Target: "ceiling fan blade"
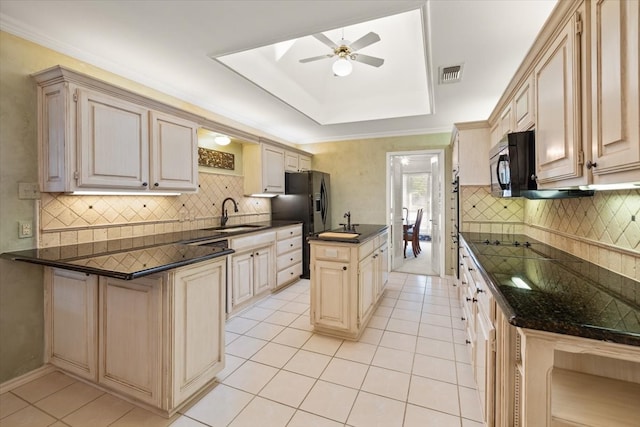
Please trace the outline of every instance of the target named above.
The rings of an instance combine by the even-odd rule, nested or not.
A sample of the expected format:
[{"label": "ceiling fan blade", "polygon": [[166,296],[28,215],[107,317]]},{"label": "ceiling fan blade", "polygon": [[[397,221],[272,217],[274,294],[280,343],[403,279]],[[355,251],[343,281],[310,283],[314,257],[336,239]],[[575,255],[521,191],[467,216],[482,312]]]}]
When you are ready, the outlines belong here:
[{"label": "ceiling fan blade", "polygon": [[352,52],[354,52],[375,43],[381,40],[379,35],[373,32],[369,32],[369,33],[352,43],[349,47]]},{"label": "ceiling fan blade", "polygon": [[326,54],[324,55],[323,55],[312,57],[301,59],[299,61],[300,63],[304,63],[311,62],[327,58],[334,56],[334,54]]},{"label": "ceiling fan blade", "polygon": [[322,33],[318,33],[313,35],[313,37],[329,47],[333,50],[337,48],[339,46],[338,45]]},{"label": "ceiling fan blade", "polygon": [[378,67],[379,67],[384,64],[384,59],[367,55],[357,53],[352,55],[352,59],[355,61],[363,63],[371,66]]}]

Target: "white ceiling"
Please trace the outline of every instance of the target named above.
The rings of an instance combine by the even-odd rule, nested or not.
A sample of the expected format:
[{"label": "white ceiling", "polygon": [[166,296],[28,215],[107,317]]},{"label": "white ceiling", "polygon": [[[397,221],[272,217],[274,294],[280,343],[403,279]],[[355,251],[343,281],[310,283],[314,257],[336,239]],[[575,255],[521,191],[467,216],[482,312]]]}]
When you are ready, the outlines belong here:
[{"label": "white ceiling", "polygon": [[[281,140],[301,144],[323,141],[450,131],[454,122],[482,120],[488,117],[556,2],[552,0],[397,0],[364,1],[283,0],[279,1],[249,0],[222,1],[180,0],[147,1],[3,0],[0,4],[0,29],[12,33],[194,104]],[[425,27],[430,46],[430,70],[433,74],[434,113],[429,115],[398,112],[394,118],[321,125],[273,95],[211,58],[280,42],[416,9],[423,7],[428,11]],[[439,67],[464,63],[463,79],[460,83],[440,85],[436,81]],[[381,89],[401,84],[391,72],[387,80],[364,84],[363,91],[382,93]],[[375,54],[371,45],[371,54],[385,58],[392,56],[393,46],[384,46],[381,40]],[[352,85],[360,83],[354,68]],[[384,103],[386,98],[382,95],[377,102]]]}]

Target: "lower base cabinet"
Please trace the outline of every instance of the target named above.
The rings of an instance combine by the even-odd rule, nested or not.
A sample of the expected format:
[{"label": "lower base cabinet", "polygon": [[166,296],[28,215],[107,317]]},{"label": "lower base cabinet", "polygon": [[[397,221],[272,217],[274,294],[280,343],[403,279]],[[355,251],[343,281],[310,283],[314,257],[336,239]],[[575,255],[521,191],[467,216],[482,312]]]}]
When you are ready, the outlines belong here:
[{"label": "lower base cabinet", "polygon": [[342,243],[333,241],[311,240],[311,292],[310,296],[311,308],[311,321],[316,332],[349,339],[357,339],[364,330],[383,293],[388,275],[387,244],[388,233],[384,231],[363,243]]},{"label": "lower base cabinet", "polygon": [[46,354],[50,363],[69,373],[88,380],[113,393],[138,402],[164,416],[170,416],[200,391],[212,383],[216,375],[224,366],[224,343],[226,259],[222,258],[175,269],[168,272],[128,281],[51,268],[46,268]]}]

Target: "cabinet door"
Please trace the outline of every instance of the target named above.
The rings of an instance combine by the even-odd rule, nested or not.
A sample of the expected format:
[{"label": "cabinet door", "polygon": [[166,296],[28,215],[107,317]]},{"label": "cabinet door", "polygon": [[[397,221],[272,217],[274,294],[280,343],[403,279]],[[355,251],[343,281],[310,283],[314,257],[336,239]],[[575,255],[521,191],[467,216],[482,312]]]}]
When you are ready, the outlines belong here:
[{"label": "cabinet door", "polygon": [[314,302],[312,305],[314,308],[312,315],[312,322],[318,325],[336,329],[348,331],[351,326],[349,320],[349,308],[350,304],[349,291],[349,264],[345,263],[317,260],[314,265],[313,278],[311,283]]},{"label": "cabinet door", "polygon": [[297,153],[291,152],[285,152],[285,170],[291,172],[297,172],[299,169],[299,157]]},{"label": "cabinet door", "polygon": [[358,297],[359,301],[358,306],[358,317],[359,325],[363,323],[364,319],[368,318],[376,300],[377,278],[378,269],[376,267],[377,253],[375,252],[363,259],[359,264],[358,287]]},{"label": "cabinet door", "polygon": [[163,282],[162,278],[142,278],[129,281],[100,277],[99,383],[157,407],[161,404],[162,368],[162,292]]},{"label": "cabinet door", "polygon": [[282,149],[268,145],[263,144],[262,149],[262,173],[263,191],[266,193],[273,193],[284,194],[285,188],[285,177],[284,173],[285,169],[285,153]]},{"label": "cabinet door", "polygon": [[253,284],[254,282],[254,295],[267,291],[273,288],[274,281],[272,272],[274,271],[273,264],[275,263],[275,259],[272,255],[272,249],[265,247],[255,251],[253,255],[254,271]]},{"label": "cabinet door", "polygon": [[231,303],[232,307],[242,303],[252,298],[254,294],[253,285],[254,279],[253,256],[253,252],[248,252],[243,254],[233,255],[231,259],[232,269],[232,294]]},{"label": "cabinet door", "polygon": [[306,171],[311,170],[311,157],[300,154],[298,160],[298,167],[299,171]]},{"label": "cabinet door", "polygon": [[566,179],[582,176],[581,153],[582,153],[580,131],[581,122],[580,91],[581,84],[579,58],[580,45],[576,30],[576,20],[580,16],[576,14],[565,26],[538,64],[535,69],[536,117],[536,176],[539,184],[552,183]]},{"label": "cabinet door", "polygon": [[93,381],[97,379],[97,328],[98,281],[97,276],[78,272],[49,268],[45,268],[45,275],[45,324],[46,356],[52,364],[82,377]]},{"label": "cabinet door", "polygon": [[640,2],[636,1],[601,0],[593,3],[592,26],[592,103],[593,108],[592,131],[592,149],[593,161],[596,166],[591,169],[596,184],[607,184],[636,181],[640,181],[640,119],[639,64],[638,53]]},{"label": "cabinet door", "polygon": [[475,345],[474,374],[480,397],[483,413],[485,425],[494,425],[495,357],[495,353],[493,349],[495,337],[495,329],[489,320],[487,315],[481,310],[477,310],[476,331],[475,337],[476,341]]},{"label": "cabinet door", "polygon": [[375,300],[377,301],[382,294],[387,283],[389,274],[389,263],[388,244],[385,242],[380,248],[378,260],[379,270],[379,280],[377,281],[376,296]]},{"label": "cabinet door", "polygon": [[224,322],[225,314],[224,305],[226,278],[226,260],[198,264],[180,269],[175,272],[172,279],[173,293],[173,323],[171,332],[173,345],[173,386],[172,407],[175,407],[215,377],[224,365]]},{"label": "cabinet door", "polygon": [[528,78],[522,87],[518,91],[515,97],[513,104],[515,124],[516,131],[525,131],[530,129],[535,123],[535,114],[534,109],[535,109],[533,85],[533,78]]},{"label": "cabinet door", "polygon": [[151,190],[168,190],[197,191],[198,162],[197,157],[197,125],[186,120],[158,112],[151,112],[151,173],[149,183]]},{"label": "cabinet door", "polygon": [[77,187],[142,190],[148,188],[149,164],[149,110],[134,104],[86,89],[78,89],[76,93],[77,97],[77,150],[78,162]]}]

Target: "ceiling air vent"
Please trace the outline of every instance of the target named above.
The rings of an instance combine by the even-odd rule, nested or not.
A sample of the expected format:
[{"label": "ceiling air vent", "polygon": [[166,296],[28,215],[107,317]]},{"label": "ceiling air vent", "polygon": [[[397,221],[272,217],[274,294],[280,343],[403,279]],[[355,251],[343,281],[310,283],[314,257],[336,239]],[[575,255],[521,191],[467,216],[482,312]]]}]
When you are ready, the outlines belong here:
[{"label": "ceiling air vent", "polygon": [[439,84],[451,83],[455,83],[461,81],[462,69],[462,65],[454,65],[456,66],[440,67],[439,80]]}]

